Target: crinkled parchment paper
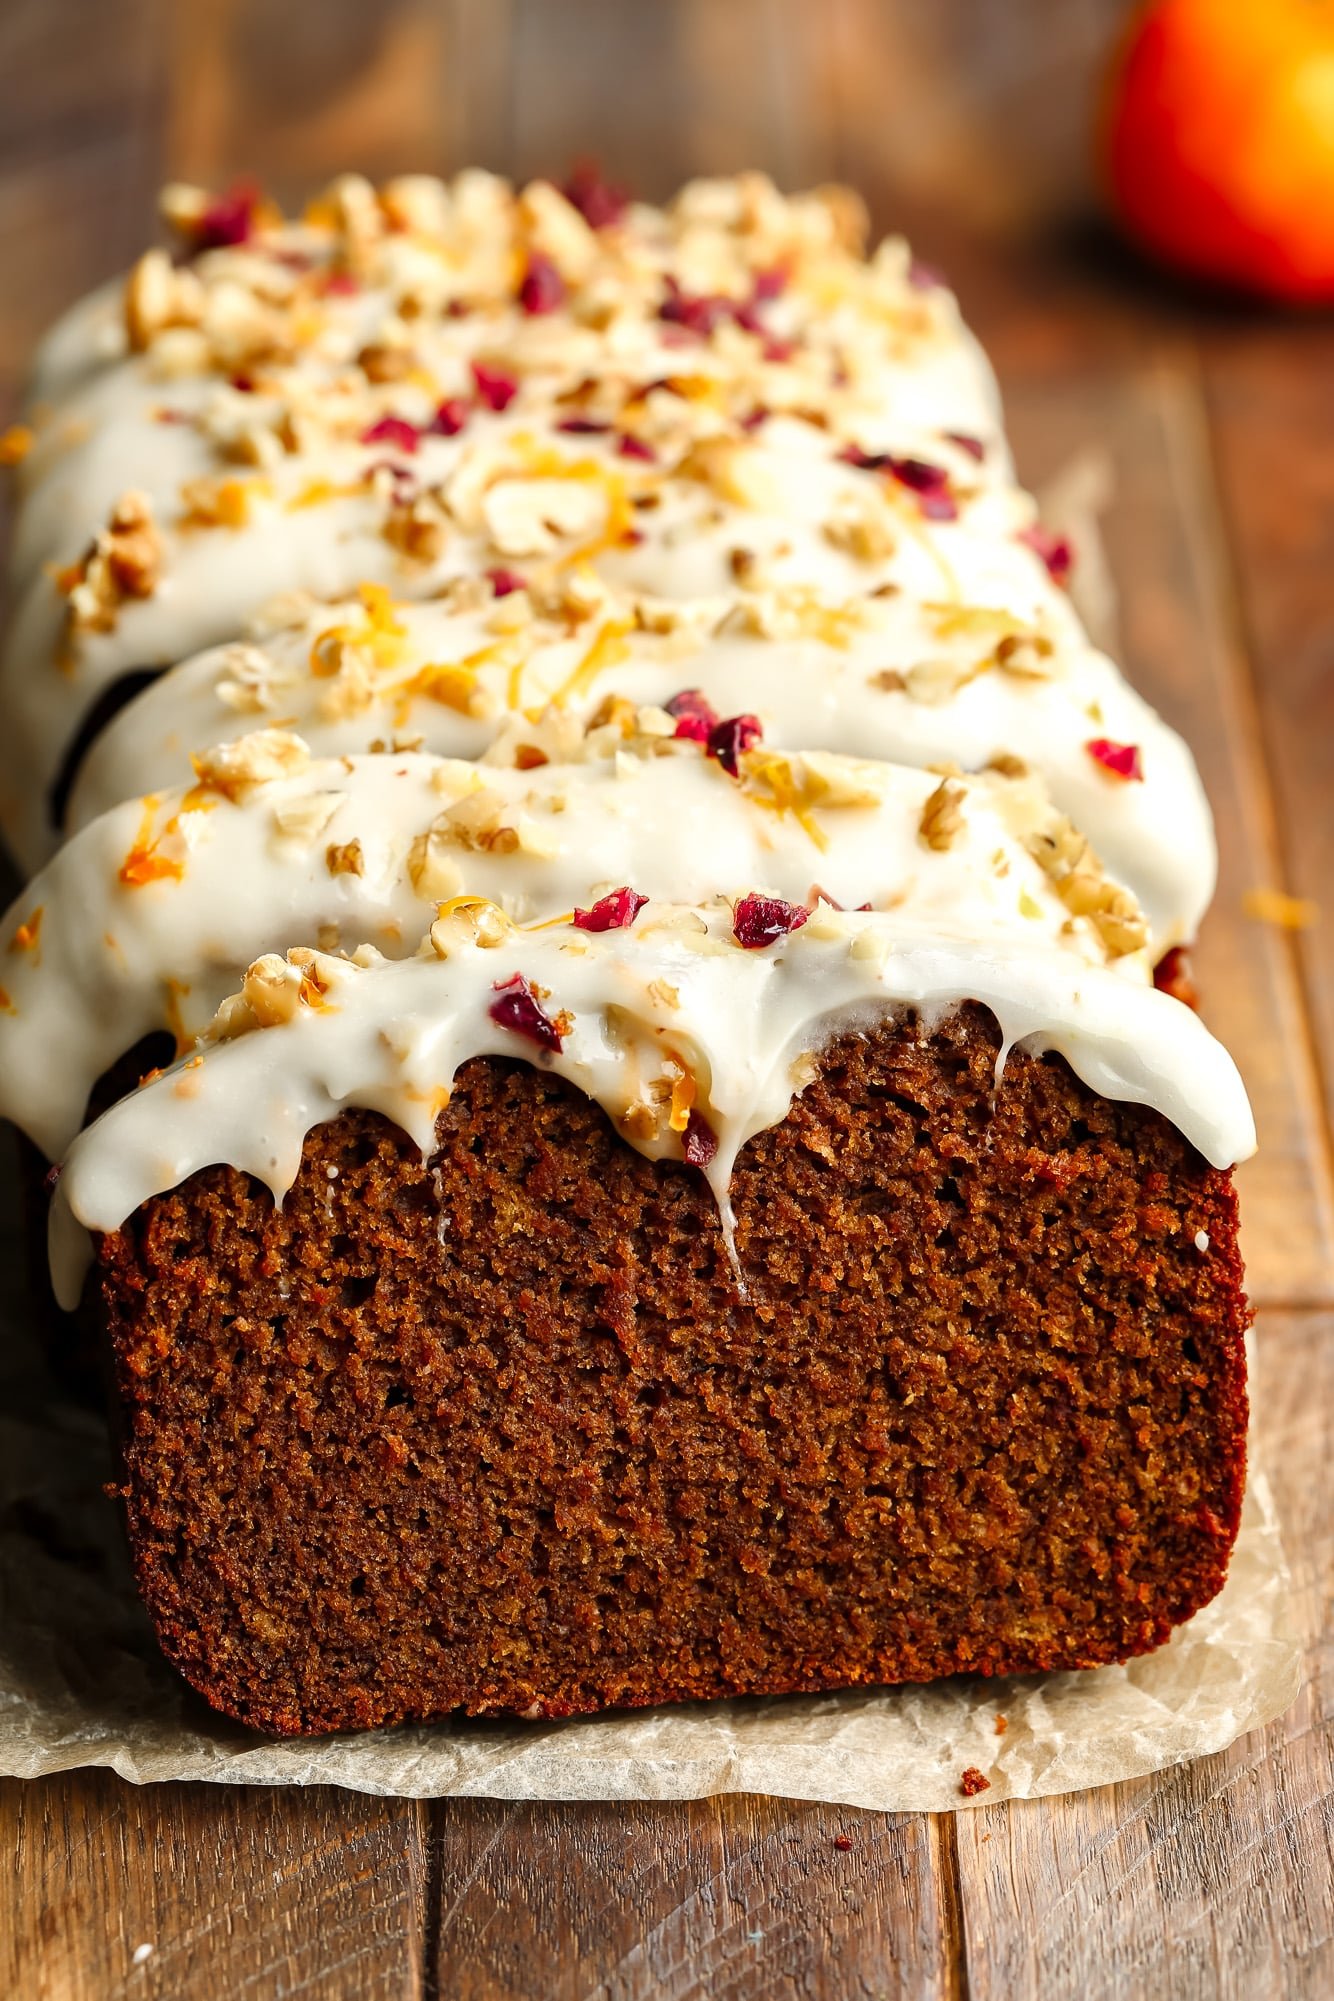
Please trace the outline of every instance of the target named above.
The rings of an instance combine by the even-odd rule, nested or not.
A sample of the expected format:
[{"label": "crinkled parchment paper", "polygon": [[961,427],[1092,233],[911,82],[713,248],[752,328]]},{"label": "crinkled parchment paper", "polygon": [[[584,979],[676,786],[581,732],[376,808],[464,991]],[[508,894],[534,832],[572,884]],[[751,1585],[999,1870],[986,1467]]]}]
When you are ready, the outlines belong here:
[{"label": "crinkled parchment paper", "polygon": [[[105,1429],[96,1416],[60,1398],[36,1352],[20,1275],[23,1259],[13,1236],[0,1247],[0,1465],[0,1775],[35,1776],[81,1766],[109,1766],[128,1780],[337,1785],[370,1793],[419,1797],[458,1795],[504,1799],[679,1799],[743,1790],[895,1811],[961,1808],[960,1774],[974,1765],[991,1781],[975,1803],[1048,1795],[1106,1784],[1219,1750],[1283,1712],[1299,1692],[1302,1652],[1290,1610],[1289,1579],[1268,1484],[1255,1464],[1226,1589],[1158,1652],[1120,1668],[1000,1680],[958,1679],[923,1687],[683,1706],[547,1725],[468,1721],[279,1744],[215,1717],[160,1658],[133,1590],[115,1508],[100,1489],[110,1470]],[[1116,604],[1095,521],[1110,489],[1106,460],[1091,454],[1071,463],[1042,496],[1043,518],[1076,539],[1081,612],[1098,642],[1114,645]],[[17,1201],[0,1170],[0,1229],[13,1232]]]},{"label": "crinkled parchment paper", "polygon": [[[958,1808],[963,1768],[976,1765],[992,1782],[982,1801],[1057,1793],[1126,1778],[1220,1748],[1283,1711],[1298,1692],[1301,1653],[1288,1616],[1288,1578],[1268,1487],[1255,1473],[1226,1591],[1158,1652],[1123,1668],[996,1681],[960,1679],[924,1687],[684,1706],[555,1724],[451,1723],[278,1744],[215,1717],[159,1657],[130,1580],[116,1509],[100,1489],[110,1470],[104,1426],[94,1414],[58,1397],[33,1350],[25,1305],[11,1276],[0,1310],[0,1774],[34,1776],[85,1765],[106,1765],[136,1783],[184,1778],[236,1783],[336,1784],[361,1791],[409,1796],[469,1795],[509,1799],[681,1799],[725,1791],[753,1791],[891,1810]],[[0,1269],[17,1273],[18,1245],[2,1245]]]}]

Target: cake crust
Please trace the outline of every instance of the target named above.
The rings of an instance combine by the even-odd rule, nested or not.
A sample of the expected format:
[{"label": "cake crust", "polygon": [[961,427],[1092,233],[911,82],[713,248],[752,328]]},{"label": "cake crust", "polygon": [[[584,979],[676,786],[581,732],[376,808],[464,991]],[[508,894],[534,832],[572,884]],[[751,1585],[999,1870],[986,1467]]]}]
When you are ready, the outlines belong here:
[{"label": "cake crust", "polygon": [[356,1110],[316,1129],[284,1205],[231,1167],[207,1168],[99,1240],[100,1290],[116,1383],[125,1499],[136,1572],[165,1654],[217,1709],[270,1733],[311,1733],[463,1712],[548,1717],[656,1702],[1102,1665],[1151,1649],[1220,1589],[1239,1519],[1245,1464],[1245,1309],[1231,1174],[1210,1167],[1160,1114],[1093,1094],[1058,1057],[1012,1052],[996,1090],[997,1024],[973,1004],[929,1028],[906,1015],[830,1043],[786,1118],[746,1145],[730,1185],[746,1297],[739,1295],[712,1193],[695,1169],[640,1156],[581,1092],[541,1068],[486,1058],[461,1069],[429,1163],[387,1119]]}]

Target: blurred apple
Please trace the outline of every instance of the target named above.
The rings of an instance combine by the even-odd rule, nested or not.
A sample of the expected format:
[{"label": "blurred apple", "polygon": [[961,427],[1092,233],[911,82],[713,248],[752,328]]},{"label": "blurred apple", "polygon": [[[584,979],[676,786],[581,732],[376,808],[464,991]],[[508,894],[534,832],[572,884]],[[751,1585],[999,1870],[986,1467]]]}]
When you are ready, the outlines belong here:
[{"label": "blurred apple", "polygon": [[1102,140],[1105,170],[1114,206],[1128,233],[1166,265],[1276,300],[1297,303],[1334,302],[1334,0],[1154,0],[1136,13],[1109,76]]}]

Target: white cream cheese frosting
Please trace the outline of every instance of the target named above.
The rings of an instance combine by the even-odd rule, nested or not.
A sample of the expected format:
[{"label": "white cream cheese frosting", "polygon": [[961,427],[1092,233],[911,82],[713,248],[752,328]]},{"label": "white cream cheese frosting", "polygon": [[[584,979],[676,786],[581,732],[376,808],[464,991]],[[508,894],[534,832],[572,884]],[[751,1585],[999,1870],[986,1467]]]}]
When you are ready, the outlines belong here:
[{"label": "white cream cheese frosting", "polygon": [[129,671],[159,668],[229,636],[273,593],[300,587],[329,597],[369,579],[417,597],[461,572],[532,558],[560,564],[587,550],[621,583],[670,597],[727,588],[739,557],[790,581],[846,592],[887,582],[939,590],[950,576],[983,600],[1070,616],[1033,551],[1014,538],[1032,524],[1032,503],[1012,486],[991,376],[943,287],[917,284],[904,245],[893,240],[864,262],[848,198],[826,192],[786,201],[758,177],[693,186],[665,213],[637,205],[601,230],[545,183],[516,193],[490,176],[462,175],[453,185],[340,183],[304,225],[255,212],[244,243],[205,250],[182,268],[151,252],[131,276],[119,314],[102,294],[58,331],[37,369],[13,565],[14,622],[0,677],[10,721],[0,773],[0,811],[25,859],[40,858],[23,806],[53,780],[74,730],[99,693]]},{"label": "white cream cheese frosting", "polygon": [[610,724],[585,742],[586,762],[518,771],[403,753],[312,761],[301,739],[275,731],[245,739],[202,769],[196,786],[121,805],[72,838],[31,884],[0,927],[5,950],[0,1008],[0,1110],[55,1158],[75,1135],[95,1080],[148,1032],[166,1028],[188,1050],[251,962],[300,938],[331,952],[370,944],[388,958],[413,953],[439,904],[471,891],[523,924],[561,919],[623,884],[656,903],[704,903],[721,885],[801,904],[873,905],[951,938],[1019,936],[1148,983],[1147,927],[1134,902],[1098,876],[1089,857],[1080,876],[1052,873],[1066,828],[1033,778],[954,778],[818,753],[742,752],[733,777],[698,743],[671,737],[672,717],[645,711],[629,734]]},{"label": "white cream cheese frosting", "polygon": [[[1145,908],[1158,954],[1194,937],[1214,886],[1216,861],[1210,813],[1190,751],[1102,655],[1035,618],[899,594],[838,600],[778,589],[672,605],[607,591],[593,578],[576,574],[535,605],[527,591],[492,601],[487,587],[464,583],[440,603],[390,607],[377,592],[334,609],[300,600],[276,607],[253,641],[200,655],[158,679],[110,724],[90,753],[71,796],[69,822],[75,828],[128,796],[173,785],[189,770],[187,753],[273,721],[294,729],[319,753],[357,752],[374,743],[414,742],[445,755],[510,762],[516,754],[568,756],[587,722],[611,699],[662,705],[685,689],[700,689],[720,716],[755,714],[769,746],[856,754],[924,766],[951,760],[970,770],[1019,751],[1111,872]],[[1139,776],[1127,780],[1101,763],[1090,747],[1109,740],[1135,749]]]},{"label": "white cream cheese frosting", "polygon": [[[761,176],[692,184],[666,211],[470,173],[452,181],[340,182],[297,224],[249,198],[167,192],[186,257],[155,254],[65,318],[37,360],[13,564],[16,617],[1,669],[0,825],[37,876],[0,935],[0,1108],[63,1162],[52,1217],[55,1271],[70,1301],[93,1233],[214,1161],[255,1173],[281,1201],[311,1128],[352,1105],[386,1112],[427,1152],[458,1066],[479,1055],[551,1065],[594,1098],[639,1151],[703,1169],[729,1229],[728,1178],[741,1146],[784,1115],[828,1035],[913,1010],[926,1025],[970,1000],[994,1012],[1005,1046],[1057,1051],[1093,1090],[1157,1109],[1215,1166],[1245,1157],[1255,1138],[1238,1073],[1192,1012],[1151,985],[1157,958],[1193,937],[1215,881],[1211,818],[1187,747],[1088,643],[1061,582],[1068,557],[1015,483],[992,378],[951,297],[892,240],[864,259],[856,203],[837,189],[784,200]],[[179,1059],[78,1133],[91,1086],[144,1034],[173,1032]],[[60,851],[50,797],[87,715],[128,673],[157,675],[96,735],[73,778]]]},{"label": "white cream cheese frosting", "polygon": [[[384,1112],[430,1155],[436,1122],[460,1063],[482,1054],[515,1057],[555,1069],[598,1102],[632,1146],[654,1159],[695,1157],[708,1176],[727,1224],[730,1170],[745,1141],[782,1118],[809,1071],[803,1063],[838,1028],[871,1025],[905,1005],[937,1017],[968,995],[994,1011],[1005,1049],[1057,1050],[1088,1085],[1105,1096],[1156,1107],[1216,1166],[1250,1153],[1255,1137],[1244,1090],[1231,1060],[1192,1012],[1170,997],[1057,953],[1005,939],[954,939],[895,914],[818,911],[800,929],[759,950],[737,944],[730,907],[646,907],[629,928],[588,935],[569,926],[517,931],[483,905],[441,916],[420,956],[394,963],[364,951],[356,962],[305,951],[258,964],[212,1040],[115,1106],[73,1143],[60,1174],[52,1220],[53,1267],[62,1301],[75,1301],[87,1253],[83,1230],[113,1231],[139,1204],[213,1162],[231,1163],[282,1196],[297,1175],[306,1134],[351,1105]],[[540,1043],[502,1007],[520,980],[546,1026]]]}]

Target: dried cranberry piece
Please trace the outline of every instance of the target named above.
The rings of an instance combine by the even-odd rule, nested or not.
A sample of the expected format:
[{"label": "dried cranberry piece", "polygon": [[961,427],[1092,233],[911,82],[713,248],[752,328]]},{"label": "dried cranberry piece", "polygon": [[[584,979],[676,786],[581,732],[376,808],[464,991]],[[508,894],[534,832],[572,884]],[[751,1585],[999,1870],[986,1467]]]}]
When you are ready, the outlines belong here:
[{"label": "dried cranberry piece", "polygon": [[656,464],[657,454],[649,444],[629,433],[623,433],[618,438],[617,449],[620,456]]},{"label": "dried cranberry piece", "polygon": [[1156,988],[1181,1002],[1195,1011],[1199,1012],[1199,993],[1194,981],[1188,947],[1174,946],[1167,951],[1154,968],[1153,983]]},{"label": "dried cranberry piece", "polygon": [[494,983],[495,997],[487,1010],[492,1020],[541,1047],[559,1053],[564,1038],[555,1023],[545,1012],[525,977],[517,972],[505,980]]},{"label": "dried cranberry piece", "polygon": [[576,927],[591,932],[602,932],[631,926],[640,910],[648,901],[647,897],[626,886],[605,894],[587,910],[576,907],[573,920]]},{"label": "dried cranberry piece", "polygon": [[916,495],[921,513],[928,519],[951,520],[957,518],[958,508],[949,486],[949,474],[944,468],[917,458],[886,455],[885,468],[895,480]]},{"label": "dried cranberry piece", "polygon": [[323,291],[326,296],[352,296],[360,293],[361,287],[359,281],[352,273],[344,271],[329,272],[323,283]]},{"label": "dried cranberry piece", "polygon": [[757,716],[747,713],[718,721],[710,731],[707,738],[707,752],[733,777],[738,776],[738,757],[762,738],[762,727]]},{"label": "dried cranberry piece", "polygon": [[565,283],[559,271],[550,258],[539,252],[531,252],[519,290],[519,301],[524,311],[531,315],[544,315],[558,310],[566,301],[568,295]]},{"label": "dried cranberry piece", "polygon": [[575,164],[561,191],[594,230],[610,227],[622,219],[630,198],[624,191],[604,181],[594,161],[580,161]]},{"label": "dried cranberry piece", "polygon": [[763,348],[763,358],[772,363],[785,363],[792,360],[797,351],[798,343],[793,340],[767,336]]},{"label": "dried cranberry piece", "polygon": [[734,935],[745,949],[763,949],[807,923],[810,912],[803,906],[791,904],[781,899],[752,894],[741,899],[734,910]]},{"label": "dried cranberry piece", "polygon": [[520,573],[505,567],[496,567],[484,571],[485,578],[491,583],[494,597],[501,598],[526,588],[526,581]]},{"label": "dried cranberry piece", "polygon": [[586,416],[572,415],[562,419],[554,426],[559,432],[580,435],[590,435],[606,433],[611,427],[607,422]]},{"label": "dried cranberry piece", "polygon": [[489,408],[498,413],[505,411],[517,395],[519,386],[517,379],[507,372],[480,361],[474,361],[470,367],[478,395]]},{"label": "dried cranberry piece", "polygon": [[789,267],[782,264],[755,271],[753,278],[753,296],[758,301],[767,301],[780,296],[786,289],[790,281],[791,273]]},{"label": "dried cranberry piece", "polygon": [[1139,745],[1123,744],[1104,738],[1096,738],[1085,743],[1086,750],[1101,766],[1123,780],[1142,782],[1143,774]]},{"label": "dried cranberry piece", "polygon": [[386,415],[378,420],[361,433],[361,442],[365,444],[386,444],[408,453],[414,453],[419,449],[420,435],[418,427],[406,419],[393,415]]},{"label": "dried cranberry piece", "polygon": [[839,451],[837,455],[838,459],[860,469],[871,471],[883,471],[892,463],[888,453],[870,453],[856,443],[850,443]]},{"label": "dried cranberry piece", "polygon": [[702,692],[696,689],[686,689],[677,693],[665,704],[666,712],[677,719],[676,737],[707,744],[710,734],[719,721],[716,711]]},{"label": "dried cranberry piece", "polygon": [[255,379],[247,373],[238,373],[230,377],[230,386],[239,393],[254,393],[256,389]]},{"label": "dried cranberry piece", "polygon": [[462,397],[449,397],[439,404],[429,429],[434,434],[450,437],[458,435],[466,426],[470,413],[469,405]]},{"label": "dried cranberry piece", "polygon": [[1037,554],[1056,583],[1064,585],[1068,580],[1074,565],[1075,555],[1073,544],[1068,536],[1047,529],[1039,523],[1018,532],[1018,539]]},{"label": "dried cranberry piece", "polygon": [[666,295],[659,308],[659,319],[677,326],[706,339],[726,320],[737,316],[737,308],[732,301],[720,295],[691,295],[684,292],[675,278],[669,274],[666,278]]},{"label": "dried cranberry piece", "polygon": [[718,1148],[717,1136],[707,1121],[698,1111],[692,1110],[689,1115],[682,1142],[684,1156],[687,1163],[700,1168],[706,1168],[716,1155]]},{"label": "dried cranberry piece", "polygon": [[771,413],[765,404],[757,404],[744,416],[740,420],[740,426],[743,431],[752,432],[761,427],[768,419]]},{"label": "dried cranberry piece", "polygon": [[986,457],[986,447],[984,441],[974,435],[952,431],[943,433],[944,437],[979,463]]},{"label": "dried cranberry piece", "polygon": [[260,191],[255,183],[247,181],[238,183],[206,207],[193,231],[195,249],[199,251],[239,246],[249,241],[254,231],[255,212],[260,199]]}]

